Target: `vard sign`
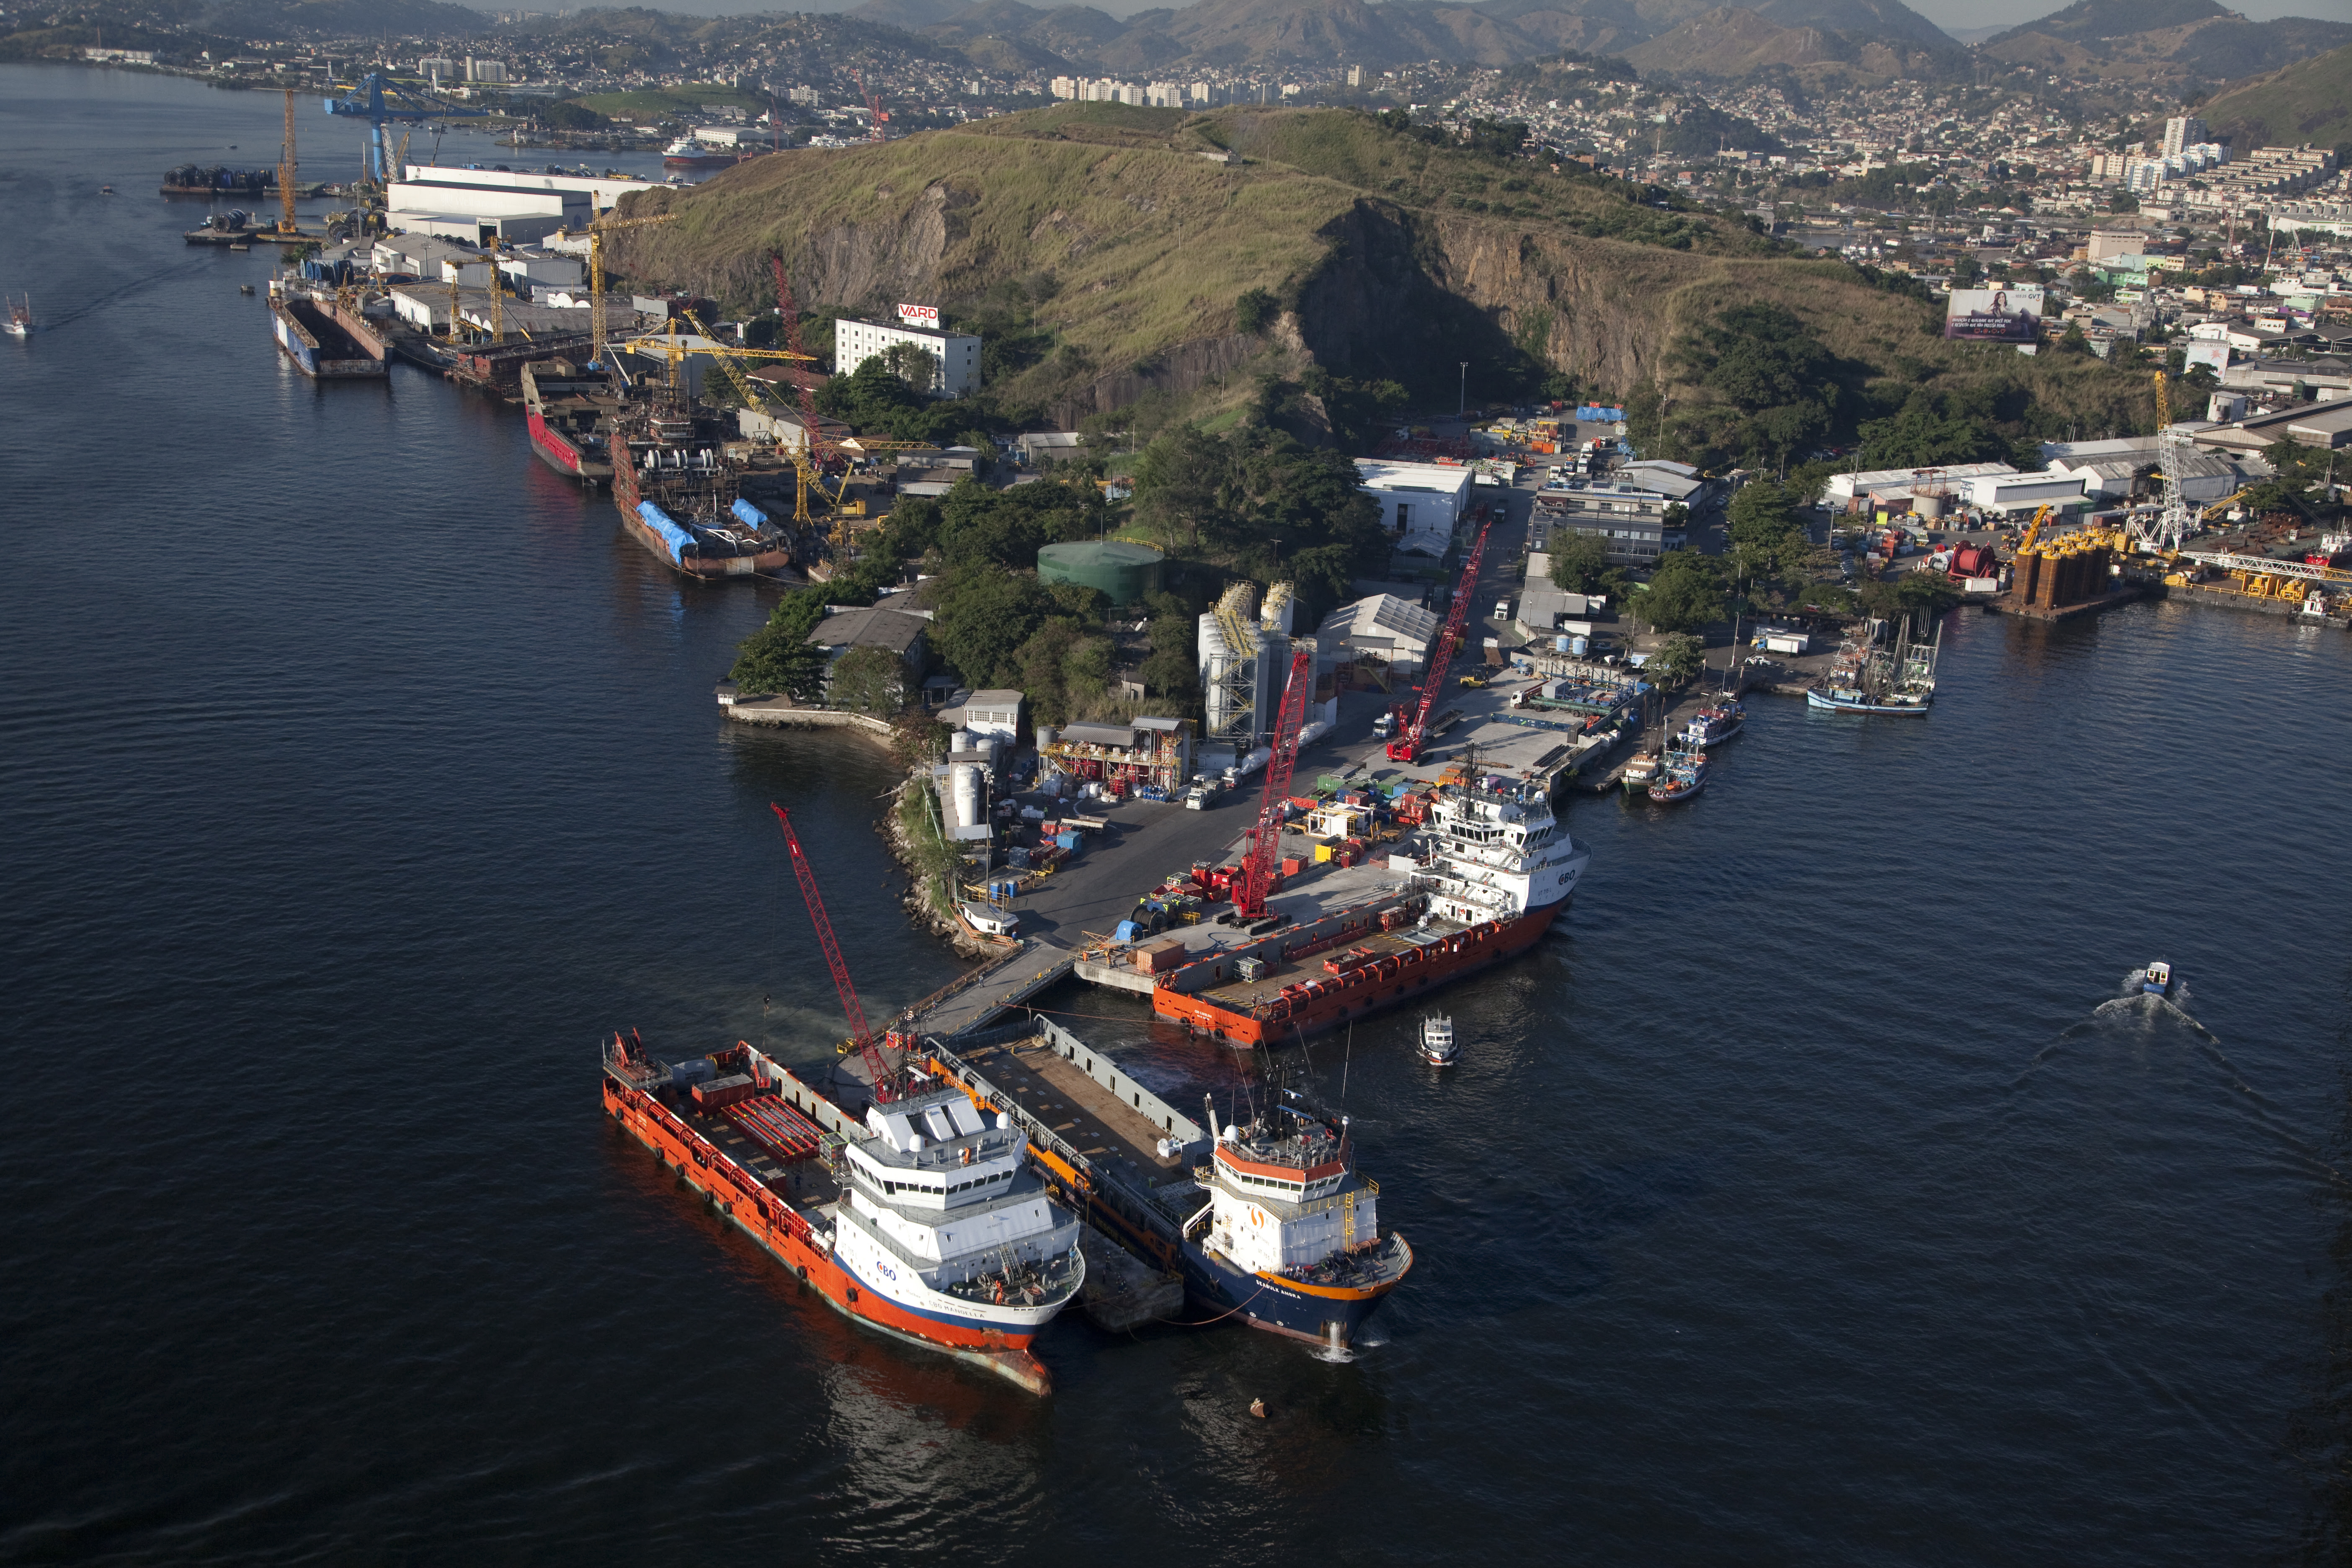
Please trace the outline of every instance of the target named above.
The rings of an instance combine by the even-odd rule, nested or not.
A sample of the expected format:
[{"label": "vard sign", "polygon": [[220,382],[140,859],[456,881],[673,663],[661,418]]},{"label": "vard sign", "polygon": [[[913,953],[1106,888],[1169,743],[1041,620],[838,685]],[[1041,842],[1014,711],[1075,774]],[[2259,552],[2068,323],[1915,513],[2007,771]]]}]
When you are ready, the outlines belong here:
[{"label": "vard sign", "polygon": [[897,314],[903,323],[914,327],[936,330],[940,324],[940,313],[937,307],[901,303],[897,306]]}]

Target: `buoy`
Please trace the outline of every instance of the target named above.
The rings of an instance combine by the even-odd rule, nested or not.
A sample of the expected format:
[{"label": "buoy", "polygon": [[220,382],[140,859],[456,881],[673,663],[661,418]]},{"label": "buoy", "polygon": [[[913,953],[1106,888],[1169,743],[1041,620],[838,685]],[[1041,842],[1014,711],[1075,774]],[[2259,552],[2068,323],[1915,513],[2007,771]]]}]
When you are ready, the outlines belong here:
[{"label": "buoy", "polygon": [[1253,1416],[1263,1419],[1266,1416],[1267,1413],[1262,1398],[1254,1398],[1250,1405],[1250,1412]]}]

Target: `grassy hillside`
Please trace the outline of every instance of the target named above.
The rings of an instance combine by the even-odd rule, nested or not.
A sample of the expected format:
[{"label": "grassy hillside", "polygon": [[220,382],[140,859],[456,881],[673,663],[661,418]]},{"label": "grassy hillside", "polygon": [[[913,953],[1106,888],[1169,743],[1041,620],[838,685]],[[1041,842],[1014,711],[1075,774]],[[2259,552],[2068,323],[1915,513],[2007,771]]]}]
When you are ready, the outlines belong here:
[{"label": "grassy hillside", "polygon": [[2228,85],[2198,111],[2216,134],[2232,135],[2234,146],[2242,150],[2259,145],[2309,142],[2328,147],[2352,140],[2352,45],[2263,76]]},{"label": "grassy hillside", "polygon": [[[635,195],[628,210],[670,207],[679,222],[616,235],[616,262],[644,282],[697,287],[747,310],[768,302],[767,253],[783,254],[803,305],[886,314],[897,300],[935,303],[990,341],[989,395],[1008,418],[1103,413],[1144,401],[1151,422],[1268,405],[1262,377],[1304,389],[1337,426],[1354,390],[1393,380],[1412,397],[1451,404],[1464,361],[1473,398],[1530,395],[1549,384],[1654,402],[1664,441],[1714,458],[1752,447],[1760,430],[1809,445],[1902,407],[1916,388],[2000,387],[1999,411],[1979,410],[2014,437],[2037,405],[2088,429],[2144,423],[2145,381],[2103,364],[2031,361],[1942,342],[1932,304],[1832,262],[1801,258],[1738,223],[1643,202],[1635,187],[1443,142],[1350,111],[1234,109],[1200,115],[1091,103],[1062,106],[875,146],[759,158],[691,191]],[[1821,349],[1802,395],[1829,411],[1802,418],[1726,389],[1689,347],[1727,306],[1768,303],[1787,312],[1782,327]]]}]

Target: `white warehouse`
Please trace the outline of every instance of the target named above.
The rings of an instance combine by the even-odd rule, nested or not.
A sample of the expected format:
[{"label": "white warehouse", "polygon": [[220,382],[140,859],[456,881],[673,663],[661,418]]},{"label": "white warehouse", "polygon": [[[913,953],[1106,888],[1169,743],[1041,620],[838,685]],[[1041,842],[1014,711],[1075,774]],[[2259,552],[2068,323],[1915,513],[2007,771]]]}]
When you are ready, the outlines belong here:
[{"label": "white warehouse", "polygon": [[1472,479],[1471,470],[1462,467],[1357,458],[1360,489],[1380,504],[1382,524],[1399,552],[1442,557],[1449,546],[1460,520],[1467,509]]},{"label": "white warehouse", "polygon": [[940,365],[930,391],[947,397],[961,397],[980,386],[980,358],[982,341],[978,336],[937,330],[866,321],[844,317],[835,321],[835,374],[847,374],[898,343],[912,343],[934,354]]}]

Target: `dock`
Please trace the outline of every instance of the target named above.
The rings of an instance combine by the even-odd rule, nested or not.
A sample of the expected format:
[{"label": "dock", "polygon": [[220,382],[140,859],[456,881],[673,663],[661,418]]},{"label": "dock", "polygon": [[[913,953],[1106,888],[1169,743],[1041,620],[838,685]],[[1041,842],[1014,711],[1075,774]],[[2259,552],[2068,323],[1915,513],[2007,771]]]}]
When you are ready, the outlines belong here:
[{"label": "dock", "polygon": [[1126,1329],[1182,1298],[1179,1274],[1183,1223],[1207,1200],[1192,1171],[1212,1148],[1211,1131],[1119,1069],[1111,1058],[1066,1029],[1038,1018],[958,1045],[926,1039],[934,1070],[1008,1115],[1028,1134],[1036,1168],[1090,1227],[1118,1245],[1141,1266],[1108,1283],[1098,1323]]}]

